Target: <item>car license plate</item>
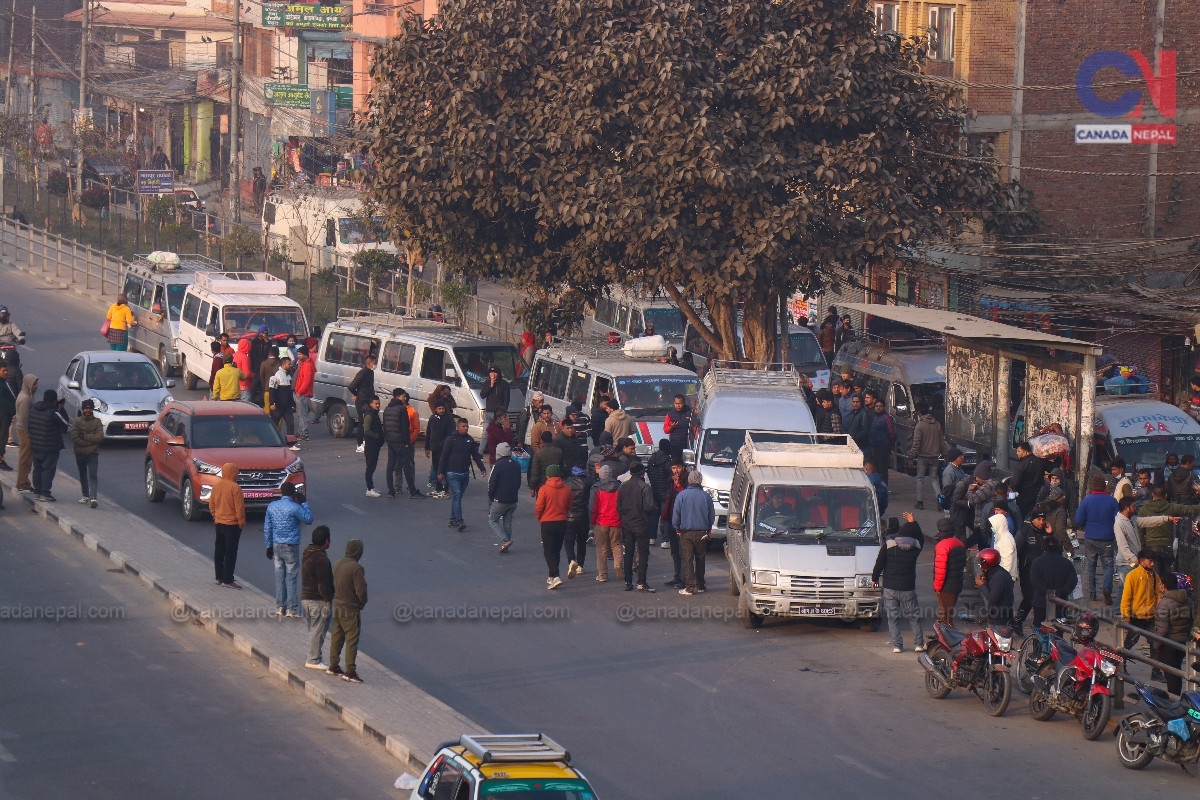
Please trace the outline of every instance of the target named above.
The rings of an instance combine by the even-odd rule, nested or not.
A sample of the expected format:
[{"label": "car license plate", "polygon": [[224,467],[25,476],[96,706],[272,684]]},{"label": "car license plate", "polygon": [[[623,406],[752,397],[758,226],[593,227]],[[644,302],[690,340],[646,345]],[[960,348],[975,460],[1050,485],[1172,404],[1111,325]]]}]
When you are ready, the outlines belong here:
[{"label": "car license plate", "polygon": [[275,492],[268,490],[248,490],[250,491],[243,490],[243,497],[249,499],[261,499],[274,497]]},{"label": "car license plate", "polygon": [[801,615],[829,616],[841,614],[842,609],[831,606],[802,606],[798,608],[797,613]]},{"label": "car license plate", "polygon": [[148,430],[150,423],[148,422],[128,422],[123,424],[126,431],[141,430]]}]

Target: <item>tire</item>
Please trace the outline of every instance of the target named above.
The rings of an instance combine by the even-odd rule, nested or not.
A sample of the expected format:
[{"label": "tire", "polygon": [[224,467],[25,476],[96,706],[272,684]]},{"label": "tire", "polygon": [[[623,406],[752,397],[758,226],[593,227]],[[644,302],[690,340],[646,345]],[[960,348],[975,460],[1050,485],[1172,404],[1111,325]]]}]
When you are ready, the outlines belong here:
[{"label": "tire", "polygon": [[158,484],[158,479],[157,472],[152,459],[147,459],[145,463],[145,469],[144,473],[145,481],[145,492],[147,501],[153,503],[158,503],[162,502],[165,496],[165,492]]},{"label": "tire", "polygon": [[1118,757],[1123,766],[1132,770],[1142,770],[1153,760],[1154,756],[1148,744],[1142,744],[1129,741],[1129,735],[1144,726],[1144,720],[1140,714],[1136,714],[1121,721],[1118,725],[1116,737],[1116,744]]},{"label": "tire", "polygon": [[193,485],[190,479],[185,478],[181,487],[180,495],[181,503],[181,512],[185,520],[191,522],[200,519],[202,514],[199,503],[196,499]]},{"label": "tire", "polygon": [[[926,691],[932,699],[941,699],[947,696],[951,691],[950,687],[935,679],[930,673],[926,672],[924,677]],[[941,644],[934,644],[929,647],[927,654],[931,661],[938,667],[944,666],[949,654]]]},{"label": "tire", "polygon": [[1038,690],[1031,691],[1029,703],[1031,714],[1034,719],[1040,721],[1048,721],[1056,714],[1056,709],[1049,704],[1047,696],[1042,692]]},{"label": "tire", "polygon": [[1032,673],[1028,665],[1031,660],[1039,658],[1042,652],[1042,641],[1037,635],[1030,635],[1024,641],[1019,650],[1016,661],[1015,685],[1018,690],[1027,695],[1031,694],[1033,688],[1032,679]]},{"label": "tire", "polygon": [[164,379],[171,377],[172,370],[167,360],[166,355],[165,347],[160,345],[158,349],[156,362],[161,375]]},{"label": "tire", "polygon": [[1097,694],[1091,696],[1085,704],[1081,716],[1081,724],[1085,740],[1093,741],[1100,737],[1106,729],[1112,710],[1112,699],[1110,695]]},{"label": "tire", "polygon": [[196,389],[198,382],[198,377],[189,371],[185,357],[181,356],[181,362],[180,367],[183,378],[185,388],[190,391]]},{"label": "tire", "polygon": [[353,428],[346,406],[342,403],[338,402],[331,405],[326,412],[326,421],[328,431],[333,438],[346,438],[350,433]]},{"label": "tire", "polygon": [[1011,673],[990,669],[985,676],[981,697],[988,714],[994,717],[998,717],[1004,714],[1011,700],[1012,688]]},{"label": "tire", "polygon": [[728,591],[731,596],[739,596],[740,592],[734,573],[732,566],[730,566],[728,577]]},{"label": "tire", "polygon": [[879,617],[861,619],[858,624],[860,629],[865,632],[877,632],[881,629],[882,619]]},{"label": "tire", "polygon": [[743,628],[748,629],[757,629],[762,627],[765,616],[752,612],[748,593],[742,593],[739,600],[738,613],[739,620]]}]

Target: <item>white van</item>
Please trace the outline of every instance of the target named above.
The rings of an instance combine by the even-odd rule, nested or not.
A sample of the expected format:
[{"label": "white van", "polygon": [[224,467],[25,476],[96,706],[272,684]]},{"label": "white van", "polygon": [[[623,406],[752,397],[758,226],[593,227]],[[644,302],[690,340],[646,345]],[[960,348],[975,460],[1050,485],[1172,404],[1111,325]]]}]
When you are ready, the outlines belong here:
[{"label": "white van", "polygon": [[180,365],[180,353],[175,349],[186,289],[194,283],[197,274],[221,271],[224,267],[215,260],[196,254],[153,253],[148,255],[135,255],[132,261],[126,263],[120,277],[121,291],[127,296],[128,304],[138,323],[129,333],[129,349],[146,355],[155,360],[162,375],[168,378]]},{"label": "white van", "polygon": [[[791,325],[789,328],[787,362],[794,366],[798,372],[808,378],[814,390],[829,387],[831,379],[831,373],[828,364],[825,360],[815,335],[809,327],[800,325]],[[693,361],[700,369],[713,357],[713,349],[692,324],[688,322],[683,351],[692,353]],[[782,354],[781,337],[776,335],[776,354]],[[742,331],[739,323],[736,330],[740,340]]]},{"label": "white van", "polygon": [[374,248],[396,253],[398,248],[388,240],[381,215],[366,220],[361,193],[348,189],[336,189],[328,187],[309,187],[298,191],[288,190],[271,193],[264,201],[262,215],[262,229],[268,251],[281,249],[292,263],[307,263],[312,270],[346,267],[354,255],[361,250]]},{"label": "white van", "polygon": [[313,406],[325,415],[331,436],[344,438],[353,428],[357,412],[347,387],[364,364],[368,354],[376,353],[375,387],[385,406],[393,390],[401,387],[409,393],[411,406],[418,411],[423,430],[431,413],[426,400],[441,383],[449,386],[456,406],[454,413],[469,422],[471,435],[479,442],[488,422],[484,414],[485,401],[478,395],[488,377],[488,368],[494,364],[510,384],[509,415],[515,423],[524,404],[524,395],[516,379],[517,365],[521,363],[516,349],[512,344],[463,332],[452,324],[392,314],[343,310],[338,319],[325,327],[316,356]]},{"label": "white van", "polygon": [[286,295],[287,286],[284,281],[262,272],[205,272],[197,274],[194,283],[187,288],[184,298],[176,345],[186,389],[194,389],[198,382],[207,382],[212,362],[211,344],[221,332],[228,333],[232,345],[247,333],[254,333],[261,325],[266,325],[271,338],[295,335],[300,342],[308,337],[308,323],[302,306]]},{"label": "white van", "polygon": [[615,291],[608,295],[602,296],[596,301],[594,312],[585,319],[582,328],[584,334],[595,334],[602,337],[612,333],[618,334],[622,339],[641,336],[649,325],[653,325],[655,334],[664,337],[668,346],[675,346],[677,355],[682,356],[686,320],[682,312],[671,300],[662,297],[644,298],[627,291]]},{"label": "white van", "polygon": [[1129,472],[1140,466],[1147,466],[1161,470],[1169,452],[1181,457],[1188,454],[1200,458],[1200,425],[1188,414],[1176,407],[1160,401],[1140,398],[1136,395],[1125,396],[1097,395],[1095,405],[1093,463],[1107,474],[1115,457],[1120,456],[1124,461]]},{"label": "white van", "polygon": [[715,539],[725,535],[731,484],[738,455],[749,431],[753,431],[757,442],[797,441],[797,434],[810,434],[816,431],[811,410],[800,387],[799,374],[791,364],[771,365],[772,369],[734,369],[713,363],[702,381],[696,409],[692,449],[684,452],[684,462],[699,471],[703,479],[702,487],[714,500],[716,516]]},{"label": "white van", "polygon": [[744,628],[760,627],[766,617],[818,617],[859,621],[872,631],[880,626],[881,596],[872,587],[872,572],[881,542],[881,526],[875,493],[863,467],[863,455],[848,435],[812,434],[799,441],[783,443],[760,442],[748,434],[740,451],[733,476],[726,555],[729,563],[729,591],[739,597],[739,618]]}]

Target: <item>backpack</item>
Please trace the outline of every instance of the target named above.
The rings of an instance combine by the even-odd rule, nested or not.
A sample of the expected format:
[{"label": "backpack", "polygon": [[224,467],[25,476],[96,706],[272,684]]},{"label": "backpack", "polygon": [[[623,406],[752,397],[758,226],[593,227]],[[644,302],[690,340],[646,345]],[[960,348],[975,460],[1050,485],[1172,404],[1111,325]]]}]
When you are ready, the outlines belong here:
[{"label": "backpack", "polygon": [[949,511],[951,507],[951,492],[944,489],[937,495],[937,506],[939,510],[945,511]]}]

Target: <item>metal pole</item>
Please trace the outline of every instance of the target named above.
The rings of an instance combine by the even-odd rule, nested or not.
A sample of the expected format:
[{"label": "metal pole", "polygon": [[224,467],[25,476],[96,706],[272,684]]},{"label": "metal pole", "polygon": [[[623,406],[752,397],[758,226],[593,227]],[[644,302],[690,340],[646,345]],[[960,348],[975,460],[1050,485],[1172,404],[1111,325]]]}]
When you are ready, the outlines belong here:
[{"label": "metal pole", "polygon": [[1015,30],[1015,56],[1014,83],[1010,137],[1010,180],[1020,180],[1023,128],[1023,90],[1025,66],[1027,0],[1018,0]]},{"label": "metal pole", "polygon": [[1084,364],[1080,379],[1079,433],[1076,444],[1077,464],[1076,462],[1077,488],[1081,497],[1089,491],[1088,480],[1092,446],[1095,408],[1096,384],[1096,356],[1089,352],[1084,355]]},{"label": "metal pole", "polygon": [[17,6],[17,0],[13,0],[10,19],[7,63],[5,105],[4,109],[6,114],[10,114],[12,109],[12,80],[14,51],[13,46],[15,35],[15,21]]},{"label": "metal pole", "polygon": [[998,357],[997,380],[997,396],[995,410],[996,420],[994,450],[994,463],[1000,470],[1007,470],[1009,465],[1009,416],[1010,394],[1011,359],[1001,353]]},{"label": "metal pole", "polygon": [[234,222],[241,223],[240,196],[241,162],[240,133],[240,109],[241,75],[243,53],[240,22],[241,0],[235,0],[234,20],[233,61],[231,66],[230,125],[230,154],[232,213]]},{"label": "metal pole", "polygon": [[29,113],[31,126],[34,122],[36,113],[36,66],[35,62],[36,56],[36,5],[31,8],[31,46],[29,79],[30,83],[29,106]]},{"label": "metal pole", "polygon": [[75,133],[78,145],[76,155],[76,186],[82,187],[83,161],[84,156],[81,138],[81,127],[84,121],[84,113],[88,106],[87,97],[89,30],[90,8],[91,0],[84,0],[82,8],[82,29],[80,59],[80,73],[79,102],[80,118],[77,122]]},{"label": "metal pole", "polygon": [[778,325],[780,332],[780,347],[779,360],[781,364],[786,364],[788,360],[789,336],[790,336],[789,323],[787,313],[787,297],[785,293],[781,292],[779,296],[778,309]]},{"label": "metal pole", "polygon": [[[1156,208],[1159,147],[1157,143],[1152,143],[1149,148],[1147,200],[1145,234],[1148,238],[1156,238],[1157,216]],[[1154,59],[1156,71],[1159,67],[1160,56],[1164,38],[1164,30],[1166,7],[1166,0],[1158,0],[1156,7]]]}]

